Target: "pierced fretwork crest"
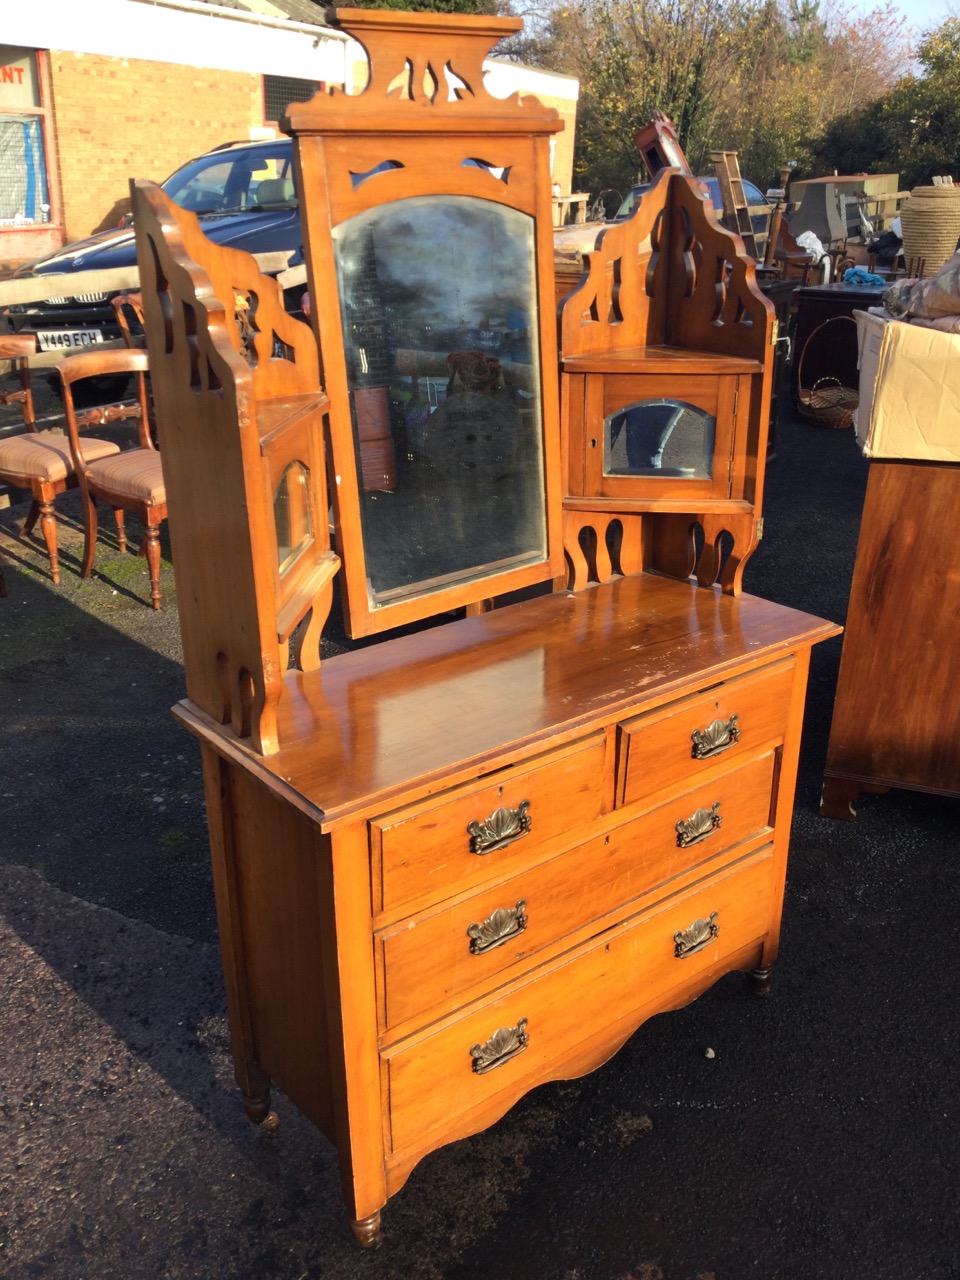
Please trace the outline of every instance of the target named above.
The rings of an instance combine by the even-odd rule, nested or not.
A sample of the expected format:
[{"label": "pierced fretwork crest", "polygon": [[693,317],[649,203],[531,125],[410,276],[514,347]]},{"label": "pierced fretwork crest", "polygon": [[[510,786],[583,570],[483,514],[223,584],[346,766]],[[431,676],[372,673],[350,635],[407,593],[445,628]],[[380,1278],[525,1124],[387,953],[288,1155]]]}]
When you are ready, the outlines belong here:
[{"label": "pierced fretwork crest", "polygon": [[[461,16],[453,26],[444,14],[425,12],[407,13],[340,8],[328,11],[328,18],[362,44],[369,61],[369,80],[362,94],[351,95],[350,116],[358,124],[367,112],[381,112],[386,99],[402,108],[483,116],[491,120],[501,116],[516,122],[518,111],[532,122],[539,117],[550,132],[557,131],[559,116],[554,110],[543,107],[534,97],[515,94],[506,99],[495,98],[484,86],[484,61],[496,43],[522,30],[522,19],[481,15]],[[310,104],[291,104],[285,121],[295,132],[307,127],[307,118],[325,110],[325,103],[335,111],[346,95],[344,89],[335,86],[326,94],[318,94]],[[383,131],[382,115],[378,127]]]}]

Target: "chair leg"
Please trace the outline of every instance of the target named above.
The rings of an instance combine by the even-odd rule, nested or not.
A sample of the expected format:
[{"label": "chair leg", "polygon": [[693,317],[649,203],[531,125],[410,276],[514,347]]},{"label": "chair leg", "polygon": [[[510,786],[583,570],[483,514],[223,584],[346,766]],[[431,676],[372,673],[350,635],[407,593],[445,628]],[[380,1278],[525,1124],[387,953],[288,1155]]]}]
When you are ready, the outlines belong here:
[{"label": "chair leg", "polygon": [[84,528],[85,534],[83,562],[81,568],[81,577],[85,579],[89,577],[92,571],[96,546],[98,527],[96,505],[89,493],[83,492],[82,501],[84,516]]},{"label": "chair leg", "polygon": [[160,583],[160,569],[161,557],[159,535],[159,527],[153,524],[148,524],[145,537],[145,550],[150,580],[151,602],[154,610],[159,610],[161,598]]},{"label": "chair leg", "polygon": [[49,560],[52,579],[55,585],[59,585],[60,579],[60,570],[58,553],[57,526],[52,502],[41,502],[39,506],[41,521],[41,527]]},{"label": "chair leg", "polygon": [[32,532],[41,513],[40,501],[34,500],[31,505],[30,510],[21,528],[20,533],[21,538],[29,536]]},{"label": "chair leg", "polygon": [[123,553],[127,551],[127,542],[125,528],[125,512],[123,508],[114,508],[113,511],[115,523],[119,546],[119,550]]}]

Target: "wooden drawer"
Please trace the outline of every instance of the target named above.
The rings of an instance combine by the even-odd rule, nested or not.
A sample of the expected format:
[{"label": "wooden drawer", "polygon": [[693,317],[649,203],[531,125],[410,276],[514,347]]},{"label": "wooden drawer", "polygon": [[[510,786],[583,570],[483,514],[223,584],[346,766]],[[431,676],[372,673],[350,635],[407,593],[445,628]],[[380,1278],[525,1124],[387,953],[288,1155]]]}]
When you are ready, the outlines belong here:
[{"label": "wooden drawer", "polygon": [[[616,911],[663,884],[717,858],[747,840],[769,837],[775,757],[771,753],[564,853],[445,908],[408,918],[377,934],[382,1026],[391,1027],[425,1013],[433,1020],[459,999],[474,998],[520,973],[543,948],[561,949],[565,937]],[[681,846],[677,825],[699,811],[711,811],[716,802],[721,822],[699,841]],[[474,925],[479,937],[470,937]],[[493,947],[481,949],[493,938]]]},{"label": "wooden drawer", "polygon": [[[782,741],[786,728],[795,667],[791,659],[749,676],[725,682],[706,693],[695,695],[619,724],[617,803],[624,806],[676,784],[693,785],[698,777],[724,759],[734,760],[764,745]],[[712,749],[710,743],[695,744],[692,735],[706,732],[717,721],[734,729],[727,741]]]},{"label": "wooden drawer", "polygon": [[[564,1060],[574,1058],[579,1047],[604,1034],[613,1050],[644,1015],[671,1005],[671,995],[708,974],[719,977],[726,962],[763,937],[769,926],[774,887],[773,860],[769,847],[596,938],[588,947],[567,954],[480,1008],[446,1024],[433,1035],[403,1042],[393,1052],[385,1052],[385,1086],[389,1092],[388,1142],[394,1151],[424,1143],[425,1135],[443,1129],[445,1142],[475,1130],[471,1112],[502,1092],[508,1102],[543,1080],[562,1077]],[[676,936],[697,923],[714,924],[717,932],[704,947],[678,959]],[[527,1042],[519,1051],[481,1073],[475,1069],[476,1054],[497,1058],[498,1042],[508,1053],[518,1030]]]},{"label": "wooden drawer", "polygon": [[[570,747],[496,773],[371,821],[371,840],[380,874],[379,908],[387,911],[414,900],[439,901],[478,885],[510,868],[535,860],[539,852],[561,837],[571,844],[601,814],[606,772],[606,739],[601,733]],[[522,815],[530,829],[485,852],[472,852],[470,824],[487,823],[497,812],[506,810]]]}]

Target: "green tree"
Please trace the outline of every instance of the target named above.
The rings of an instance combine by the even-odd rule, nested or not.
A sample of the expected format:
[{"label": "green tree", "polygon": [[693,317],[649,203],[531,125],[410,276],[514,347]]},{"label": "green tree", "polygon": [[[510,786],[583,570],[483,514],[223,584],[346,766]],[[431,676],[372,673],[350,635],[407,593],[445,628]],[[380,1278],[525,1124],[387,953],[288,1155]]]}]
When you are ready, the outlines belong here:
[{"label": "green tree", "polygon": [[889,2],[865,17],[850,17],[837,0],[823,10],[819,0],[552,0],[532,0],[548,6],[535,12],[531,30],[513,47],[517,57],[578,76],[581,86],[575,166],[576,180],[581,189],[625,191],[636,179],[640,161],[633,135],[659,110],[672,117],[690,164],[696,172],[708,172],[710,150],[737,150],[742,172],[762,185],[772,183],[785,161],[794,160],[808,173],[825,130],[834,118],[860,110],[892,89],[907,61],[906,24]]}]

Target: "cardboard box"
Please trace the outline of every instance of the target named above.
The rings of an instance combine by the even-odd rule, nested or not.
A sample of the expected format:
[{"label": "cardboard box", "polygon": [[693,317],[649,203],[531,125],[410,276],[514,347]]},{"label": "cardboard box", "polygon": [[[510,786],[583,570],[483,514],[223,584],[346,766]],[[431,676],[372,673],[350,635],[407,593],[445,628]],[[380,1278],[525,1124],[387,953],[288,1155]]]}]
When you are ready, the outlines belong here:
[{"label": "cardboard box", "polygon": [[855,312],[860,340],[860,402],[855,419],[856,434],[867,457],[960,463],[960,336],[871,313]]}]

